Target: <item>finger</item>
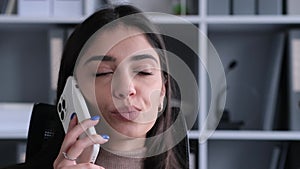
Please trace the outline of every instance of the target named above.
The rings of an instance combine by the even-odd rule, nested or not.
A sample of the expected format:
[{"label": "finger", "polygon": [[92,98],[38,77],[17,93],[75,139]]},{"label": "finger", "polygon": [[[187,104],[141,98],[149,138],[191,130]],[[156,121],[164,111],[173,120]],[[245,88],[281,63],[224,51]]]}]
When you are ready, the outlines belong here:
[{"label": "finger", "polygon": [[70,160],[66,161],[64,156],[63,152],[60,151],[59,155],[58,155],[53,164],[53,168],[56,169],[67,168],[69,168],[65,166],[74,166],[76,165],[76,161],[75,160],[73,161]]},{"label": "finger", "polygon": [[78,123],[78,119],[76,113],[74,113],[71,115],[71,119],[69,124],[68,131],[67,132],[71,131]]},{"label": "finger", "polygon": [[[83,153],[83,151],[92,147],[89,147],[95,144],[102,144],[107,142],[109,138],[107,135],[104,135],[103,137],[99,135],[92,135],[89,137],[85,137],[78,140],[69,148],[68,152],[62,152],[61,155],[62,158],[58,159],[60,162],[61,163],[65,166],[75,165],[77,161],[76,159]],[[66,155],[67,157],[64,156]],[[85,162],[87,162],[86,160]]]},{"label": "finger", "polygon": [[77,165],[75,166],[77,167],[72,167],[72,169],[105,169],[105,168],[94,164],[88,163],[82,163]]},{"label": "finger", "polygon": [[88,137],[85,137],[76,141],[70,148],[68,151],[68,155],[72,157],[79,157],[82,152],[87,148],[95,144],[103,144],[107,142],[108,140],[109,139],[104,139],[102,136],[98,135],[92,135]]},{"label": "finger", "polygon": [[69,131],[66,135],[61,147],[62,151],[67,151],[71,145],[75,143],[81,134],[88,128],[95,126],[99,121],[99,116],[95,116],[90,119],[87,119],[78,124]]},{"label": "finger", "polygon": [[[62,161],[64,160],[64,158],[62,152],[67,152],[69,148],[73,144],[77,141],[77,137],[78,138],[80,134],[75,134],[78,133],[78,130],[82,129],[82,134],[83,130],[82,126],[87,126],[84,128],[88,128],[92,126],[97,124],[99,118],[94,118],[96,117],[90,118],[94,120],[92,120],[88,119],[82,122],[81,127],[78,127],[79,126],[79,125],[72,126],[77,123],[78,119],[77,121],[77,116],[73,116],[76,117],[76,118],[71,120],[72,121],[70,125],[72,129],[67,133],[62,144],[59,155],[55,161],[54,165],[56,166],[58,164]],[[77,131],[72,133],[73,130],[75,130]],[[77,129],[73,129],[76,128],[76,127],[78,128]],[[72,162],[71,160],[70,162]],[[89,124],[86,124],[87,123]],[[74,165],[74,162],[73,163]]]},{"label": "finger", "polygon": [[63,169],[61,168],[66,169],[104,169],[106,168],[90,163],[83,163],[75,165],[69,166],[65,166],[65,164],[64,163],[60,163],[55,169]]}]

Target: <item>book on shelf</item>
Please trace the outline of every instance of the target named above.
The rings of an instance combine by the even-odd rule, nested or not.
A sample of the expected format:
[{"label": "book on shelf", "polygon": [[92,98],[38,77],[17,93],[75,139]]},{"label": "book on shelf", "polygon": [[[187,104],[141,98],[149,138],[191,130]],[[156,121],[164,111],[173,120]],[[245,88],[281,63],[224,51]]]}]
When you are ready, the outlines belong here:
[{"label": "book on shelf", "polygon": [[58,17],[63,16],[67,16],[78,17],[83,16],[83,0],[53,0],[53,16],[57,16]]},{"label": "book on shelf", "polygon": [[264,130],[272,130],[274,127],[276,112],[278,97],[279,90],[280,78],[282,67],[281,67],[283,59],[284,51],[285,35],[282,33],[277,35],[272,45],[272,49],[274,49],[271,54],[273,59],[273,63],[271,61],[270,64],[274,64],[272,66],[269,73],[271,82],[269,83],[267,99],[266,100],[265,113],[263,127]]},{"label": "book on shelf", "polygon": [[[229,14],[238,15],[257,15],[255,14],[262,15],[281,15],[283,12],[283,1],[281,0],[220,0],[209,0],[207,1],[208,5],[208,15],[231,15]],[[295,7],[293,7],[298,9],[299,9],[299,5]],[[297,0],[290,0],[293,1],[299,1]]]},{"label": "book on shelf", "polygon": [[83,12],[85,16],[88,16],[95,12],[96,10],[100,8],[104,5],[104,1],[102,0],[84,0],[83,3]]},{"label": "book on shelf", "polygon": [[288,59],[289,57],[288,66],[289,74],[288,78],[289,84],[289,99],[288,97],[289,103],[289,129],[292,130],[300,130],[300,29],[296,30],[290,30],[289,35],[289,52]]},{"label": "book on shelf", "polygon": [[277,165],[277,169],[286,169],[286,166],[288,154],[290,146],[290,143],[288,142],[284,142],[282,144],[281,142],[281,147],[280,147],[281,149],[280,154],[279,161]]},{"label": "book on shelf", "polygon": [[269,169],[285,169],[286,161],[288,153],[289,146],[289,142],[283,142],[273,146],[270,162],[269,167]]},{"label": "book on shelf", "polygon": [[256,0],[233,0],[232,9],[233,7],[232,11],[233,9],[233,15],[252,15],[256,14]]},{"label": "book on shelf", "polygon": [[[63,16],[76,17],[87,16],[91,14],[95,11],[102,6],[103,6],[104,2],[103,0],[18,0],[18,14],[21,16],[40,16],[47,17],[54,16],[59,17]],[[0,1],[0,8],[2,3],[7,0]],[[9,11],[11,11],[11,8],[8,8]],[[15,0],[8,0],[11,1],[17,1]]]},{"label": "book on shelf", "polygon": [[196,154],[194,152],[190,152],[189,157],[189,169],[196,169]]},{"label": "book on shelf", "polygon": [[280,15],[282,14],[283,6],[283,1],[281,0],[258,0],[258,14],[261,15]]},{"label": "book on shelf", "polygon": [[0,3],[0,14],[4,14],[5,12],[6,7],[8,2],[8,0],[1,0]]},{"label": "book on shelf", "polygon": [[152,1],[148,0],[112,0],[108,1],[112,4],[116,4],[125,3],[131,4],[139,8],[145,12],[158,12],[169,13],[173,13],[173,11],[172,6],[174,2],[179,2],[176,0],[150,0]]},{"label": "book on shelf", "polygon": [[19,163],[24,163],[26,158],[26,142],[20,142],[15,146],[17,146],[16,151],[17,151],[16,154],[16,162]]},{"label": "book on shelf", "polygon": [[299,169],[300,167],[299,153],[300,151],[300,145],[299,141],[292,141],[294,142],[290,142],[289,145],[288,149],[285,163],[284,168],[278,168],[281,169]]},{"label": "book on shelf", "polygon": [[208,3],[208,15],[229,15],[230,13],[230,0],[221,0],[223,1],[217,0],[210,0],[206,3]]},{"label": "book on shelf", "polygon": [[279,169],[277,168],[280,158],[281,148],[279,146],[275,146],[272,151],[272,153],[270,163],[269,169]]},{"label": "book on shelf", "polygon": [[198,15],[199,13],[199,0],[186,0],[186,13],[189,15]]},{"label": "book on shelf", "polygon": [[6,7],[5,14],[8,15],[15,14],[16,13],[17,1],[18,0],[9,0],[9,2],[8,2]]},{"label": "book on shelf", "polygon": [[300,7],[300,1],[298,0],[287,0],[286,2],[287,12],[286,10],[288,16],[289,15],[299,15],[300,13],[300,9],[299,11]]},{"label": "book on shelf", "polygon": [[21,16],[41,16],[46,17],[51,16],[51,14],[52,0],[18,0],[18,15]]},{"label": "book on shelf", "polygon": [[1,0],[0,3],[0,14],[2,14],[7,15],[16,14],[17,2],[17,0]]},{"label": "book on shelf", "polygon": [[190,149],[189,152],[189,169],[194,169],[198,168],[199,164],[199,160],[198,162],[199,156],[199,151],[198,153],[199,147],[199,143],[197,139],[189,139],[189,146],[190,144],[189,149]]}]

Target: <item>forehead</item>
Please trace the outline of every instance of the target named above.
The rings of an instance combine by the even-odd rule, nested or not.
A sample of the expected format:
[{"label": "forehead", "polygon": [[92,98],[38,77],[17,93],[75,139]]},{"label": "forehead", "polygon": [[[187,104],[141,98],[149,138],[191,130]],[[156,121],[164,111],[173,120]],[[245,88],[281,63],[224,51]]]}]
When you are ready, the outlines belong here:
[{"label": "forehead", "polygon": [[108,55],[118,57],[125,57],[136,54],[142,53],[146,53],[154,55],[158,55],[157,54],[151,45],[148,41],[146,36],[144,32],[137,28],[129,26],[119,25],[110,29],[100,30],[95,33],[87,42],[84,46],[81,52],[80,57],[82,61],[89,59],[89,57],[93,56],[102,55]]},{"label": "forehead", "polygon": [[99,30],[89,39],[84,48],[85,48],[86,52],[92,52],[95,50],[100,51],[104,53],[108,53],[111,49],[117,46],[122,43],[123,44],[125,43],[123,42],[131,43],[129,42],[134,43],[133,40],[137,39],[142,40],[143,38],[146,42],[146,38],[143,32],[137,28],[128,26],[120,25],[111,28],[107,28],[104,30]]}]

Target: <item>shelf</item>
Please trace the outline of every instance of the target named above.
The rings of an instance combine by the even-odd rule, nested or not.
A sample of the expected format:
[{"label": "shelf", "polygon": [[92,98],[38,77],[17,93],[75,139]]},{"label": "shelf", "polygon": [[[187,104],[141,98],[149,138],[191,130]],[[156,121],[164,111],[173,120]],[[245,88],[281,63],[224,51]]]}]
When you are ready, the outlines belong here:
[{"label": "shelf", "polygon": [[[24,17],[16,15],[0,15],[0,23],[21,24],[77,24],[82,22],[85,18],[86,17],[34,17]],[[196,24],[200,22],[200,17],[195,15],[187,16],[189,15],[185,16],[166,14],[167,15],[153,14],[152,13],[147,15],[153,22],[160,24],[176,24],[191,23]]]},{"label": "shelf", "polygon": [[209,24],[300,24],[300,16],[281,16],[265,15],[263,16],[255,15],[247,16],[209,16],[206,18],[206,22]]},{"label": "shelf", "polygon": [[[229,130],[227,131],[215,131],[209,139],[210,140],[272,140],[276,141],[280,140],[287,141],[299,141],[300,139],[300,131],[244,131],[235,131]],[[189,138],[194,139],[198,139],[199,137],[199,132],[197,131],[190,131],[189,134]]]},{"label": "shelf", "polygon": [[198,139],[199,137],[199,131],[194,131],[196,130],[192,131],[194,130],[190,131],[189,131],[188,135],[189,139]]},{"label": "shelf", "polygon": [[147,15],[154,23],[163,24],[185,24],[189,23],[198,24],[202,21],[201,20],[200,16],[194,15],[179,15],[165,14],[165,15],[154,13],[150,13]]},{"label": "shelf", "polygon": [[218,31],[231,33],[229,32],[238,32],[242,31],[245,32],[249,31],[251,32],[264,31],[268,32],[273,31],[283,31],[287,28],[289,28],[294,25],[300,25],[300,16],[273,16],[269,15],[261,16],[258,15],[254,16],[234,16],[230,15],[232,16],[209,16],[203,20],[207,23],[208,29],[211,32],[218,32]]},{"label": "shelf", "polygon": [[[208,16],[203,19],[197,15],[173,15],[169,14],[163,15],[151,13],[147,15],[150,19],[156,23],[163,24],[176,24],[189,23],[198,24],[202,22],[206,22],[209,24],[300,24],[300,16],[268,16],[270,15],[262,16],[257,16],[259,15],[253,16]],[[23,23],[30,24],[76,24],[81,22],[87,17],[24,17],[16,15],[0,15],[0,23],[16,23],[25,24]]]},{"label": "shelf", "polygon": [[[239,15],[233,16],[235,15],[221,16],[208,16],[203,19],[198,15],[179,15],[165,14],[165,15],[157,13],[148,13],[147,15],[156,23],[160,23],[171,24],[173,23],[178,24],[188,22],[197,24],[204,21],[210,24],[300,24],[300,15],[295,15],[291,16],[285,15]],[[86,18],[85,16],[79,17],[27,17],[15,15],[0,15],[0,23],[28,23],[51,24],[74,24],[82,22]]]},{"label": "shelf", "polygon": [[81,18],[75,17],[23,17],[16,15],[0,15],[0,23],[20,24],[76,24],[81,22],[86,18],[84,17],[79,17]]}]

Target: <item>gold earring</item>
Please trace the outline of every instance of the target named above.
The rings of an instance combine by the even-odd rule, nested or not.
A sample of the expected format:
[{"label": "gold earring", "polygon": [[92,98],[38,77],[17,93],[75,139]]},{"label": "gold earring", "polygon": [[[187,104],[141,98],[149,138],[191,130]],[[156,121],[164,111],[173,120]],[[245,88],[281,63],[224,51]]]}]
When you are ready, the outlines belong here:
[{"label": "gold earring", "polygon": [[158,108],[158,112],[162,112],[164,108],[163,102],[161,102],[159,107]]}]

